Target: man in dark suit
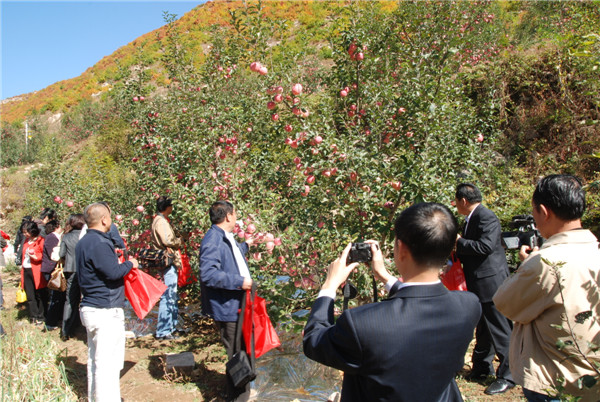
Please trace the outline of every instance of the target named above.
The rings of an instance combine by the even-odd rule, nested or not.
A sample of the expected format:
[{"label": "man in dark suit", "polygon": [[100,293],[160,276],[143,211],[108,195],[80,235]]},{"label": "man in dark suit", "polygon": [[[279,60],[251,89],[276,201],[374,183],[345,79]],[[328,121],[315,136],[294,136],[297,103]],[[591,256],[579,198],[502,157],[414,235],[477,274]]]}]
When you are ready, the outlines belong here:
[{"label": "man in dark suit", "polygon": [[315,302],[304,331],[303,345],[306,356],[325,365],[345,371],[340,401],[463,401],[454,379],[464,362],[464,356],[481,313],[480,305],[476,297],[468,292],[449,292],[438,279],[439,270],[453,249],[458,228],[455,218],[445,206],[432,203],[421,203],[412,206],[401,213],[395,223],[394,263],[403,279],[402,283],[385,269],[383,256],[376,241],[369,241],[373,255],[372,269],[375,276],[390,292],[390,297],[382,302],[370,304],[347,310],[334,322],[334,299],[336,291],[358,264],[346,264],[350,246],[329,267],[327,277]]},{"label": "man in dark suit", "polygon": [[501,225],[495,214],[481,204],[482,198],[480,191],[474,184],[462,183],[457,186],[455,197],[456,206],[459,213],[466,216],[466,221],[462,236],[457,236],[456,253],[462,263],[468,290],[478,296],[482,309],[482,315],[476,330],[476,343],[472,358],[472,370],[466,379],[475,380],[484,379],[494,374],[493,359],[496,354],[500,362],[496,372],[496,380],[486,388],[485,393],[491,395],[505,392],[515,386],[509,367],[509,346],[513,323],[497,311],[492,299],[496,291],[509,275],[505,252],[501,242]]}]

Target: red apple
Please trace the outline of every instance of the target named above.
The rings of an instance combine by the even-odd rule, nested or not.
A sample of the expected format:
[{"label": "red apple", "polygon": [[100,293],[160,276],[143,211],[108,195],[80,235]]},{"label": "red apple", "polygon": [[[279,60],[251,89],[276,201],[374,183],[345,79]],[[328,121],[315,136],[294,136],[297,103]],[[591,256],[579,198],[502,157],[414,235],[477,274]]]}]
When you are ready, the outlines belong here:
[{"label": "red apple", "polygon": [[251,223],[251,224],[248,225],[246,229],[247,233],[251,234],[255,233],[256,229],[255,225]]},{"label": "red apple", "polygon": [[345,90],[341,90],[340,92],[340,96],[342,97],[346,97],[348,94],[349,93]]},{"label": "red apple", "polygon": [[74,205],[73,201],[67,201],[66,204],[67,207],[73,207]]},{"label": "red apple", "polygon": [[268,69],[266,67],[262,66],[260,67],[258,72],[262,75],[266,75],[268,73]]},{"label": "red apple", "polygon": [[140,205],[139,204],[136,208],[137,211],[139,212],[143,212],[144,210],[144,206]]},{"label": "red apple", "polygon": [[63,202],[61,198],[62,197],[56,196],[55,195],[54,200],[55,202],[59,204],[61,204]]},{"label": "red apple", "polygon": [[484,136],[480,133],[479,133],[476,139],[476,141],[480,143],[484,141]]},{"label": "red apple", "polygon": [[301,84],[297,83],[295,84],[294,84],[292,88],[292,92],[294,95],[298,95],[302,94],[303,88]]},{"label": "red apple", "polygon": [[272,110],[276,108],[276,103],[272,101],[271,101],[267,103],[267,108],[270,110]]}]

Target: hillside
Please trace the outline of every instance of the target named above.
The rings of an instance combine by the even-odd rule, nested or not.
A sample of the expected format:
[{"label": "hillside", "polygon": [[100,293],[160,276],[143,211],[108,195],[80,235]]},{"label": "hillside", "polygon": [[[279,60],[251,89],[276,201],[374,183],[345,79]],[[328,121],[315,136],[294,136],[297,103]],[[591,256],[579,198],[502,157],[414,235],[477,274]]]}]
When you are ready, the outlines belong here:
[{"label": "hillside", "polygon": [[[146,34],[118,49],[112,54],[103,58],[78,77],[58,82],[38,91],[4,100],[0,106],[0,113],[3,122],[12,123],[23,121],[28,115],[43,113],[47,111],[54,113],[63,112],[85,100],[96,99],[108,91],[123,78],[120,69],[132,69],[140,59],[153,68],[152,83],[157,87],[166,86],[170,81],[163,69],[156,67],[167,44],[166,37],[168,28],[165,26]],[[311,37],[308,45],[313,46],[326,39],[326,26],[321,23],[336,15],[338,7],[343,7],[343,3],[319,1],[264,1],[264,15],[276,21],[289,21],[280,40],[285,39],[292,46],[297,45],[295,38],[299,32]],[[244,6],[242,1],[217,0],[208,2],[194,9],[175,21],[174,25],[182,34],[182,44],[190,48],[194,64],[198,66],[203,63],[209,47],[209,31],[216,27],[233,28],[229,19],[229,10],[236,10]],[[390,8],[394,8],[396,3],[390,2]]]}]

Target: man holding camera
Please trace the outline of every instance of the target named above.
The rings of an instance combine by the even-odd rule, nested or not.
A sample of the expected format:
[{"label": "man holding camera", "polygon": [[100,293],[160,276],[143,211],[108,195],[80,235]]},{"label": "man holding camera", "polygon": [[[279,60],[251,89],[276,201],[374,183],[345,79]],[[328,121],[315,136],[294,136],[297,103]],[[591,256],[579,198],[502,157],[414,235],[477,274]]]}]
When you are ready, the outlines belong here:
[{"label": "man holding camera", "polygon": [[466,221],[462,236],[459,235],[456,244],[456,254],[462,263],[468,290],[478,296],[482,309],[482,315],[477,327],[475,336],[476,342],[472,357],[472,370],[466,379],[473,380],[485,379],[490,375],[494,375],[493,359],[496,354],[500,362],[496,372],[496,380],[486,388],[485,393],[489,395],[503,393],[515,386],[509,367],[509,346],[512,327],[512,323],[497,310],[492,300],[494,294],[509,274],[505,251],[502,245],[502,234],[500,222],[494,213],[481,204],[482,198],[480,191],[474,184],[462,183],[457,186],[455,197],[456,206],[459,213],[466,216]]},{"label": "man holding camera", "polygon": [[[540,249],[523,246],[519,255],[523,262],[516,273],[504,282],[492,299],[500,311],[515,322],[510,349],[511,368],[517,383],[523,386],[523,392],[528,401],[543,401],[558,400],[558,388],[563,385],[566,393],[580,397],[582,401],[597,401],[600,395],[598,383],[591,388],[577,386],[579,380],[585,376],[597,377],[597,368],[600,364],[600,353],[592,345],[600,345],[600,305],[598,293],[598,282],[600,278],[600,254],[596,237],[589,231],[581,228],[581,218],[585,210],[585,192],[578,178],[568,175],[551,175],[542,179],[537,185],[532,198],[533,215],[538,230],[546,240]],[[563,346],[557,347],[559,340]]]},{"label": "man holding camera", "polygon": [[456,219],[444,205],[432,203],[421,203],[412,206],[402,212],[395,223],[394,264],[403,279],[402,283],[386,270],[382,253],[376,242],[370,240],[372,255],[372,270],[377,280],[383,282],[391,297],[381,302],[370,304],[347,310],[334,322],[334,300],[336,291],[359,263],[346,261],[352,245],[347,246],[340,257],[329,266],[327,277],[315,302],[304,331],[303,345],[306,356],[325,365],[344,371],[344,377],[341,396],[341,401],[415,401],[457,401],[462,399],[454,378],[457,372],[462,369],[465,354],[482,311],[477,297],[467,292],[449,292],[438,279],[439,268],[447,259],[453,249],[457,233]]}]

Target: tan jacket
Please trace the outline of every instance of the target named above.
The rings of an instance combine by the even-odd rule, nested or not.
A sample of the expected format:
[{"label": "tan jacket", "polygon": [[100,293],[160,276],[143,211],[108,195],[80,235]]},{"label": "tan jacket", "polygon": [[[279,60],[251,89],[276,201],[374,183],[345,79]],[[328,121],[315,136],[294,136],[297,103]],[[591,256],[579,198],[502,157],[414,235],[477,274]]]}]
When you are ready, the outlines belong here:
[{"label": "tan jacket", "polygon": [[[559,351],[557,341],[572,342],[565,316],[572,327],[579,346],[590,361],[600,363],[600,352],[593,353],[588,346],[588,341],[600,346],[600,255],[597,238],[588,230],[573,230],[552,235],[537,252],[533,252],[522,264],[516,273],[507,279],[495,294],[493,301],[499,311],[514,322],[510,346],[510,368],[515,381],[527,389],[546,394],[556,394],[552,387],[558,384],[557,378],[564,378],[567,382],[565,392],[572,395],[583,396],[583,401],[600,401],[600,388],[598,384],[592,389],[579,390],[576,385],[578,379],[584,375],[595,375],[591,365],[582,358],[573,344]],[[542,258],[554,263],[565,262],[564,266],[558,269],[562,285],[562,296],[552,267],[543,262]],[[575,323],[576,314],[592,310],[593,316],[580,324]]]},{"label": "tan jacket", "polygon": [[159,212],[155,217],[152,223],[151,235],[153,246],[158,249],[167,249],[175,254],[174,264],[181,269],[181,256],[179,250],[183,245],[182,239],[178,238],[175,234],[171,225],[165,217]]}]

